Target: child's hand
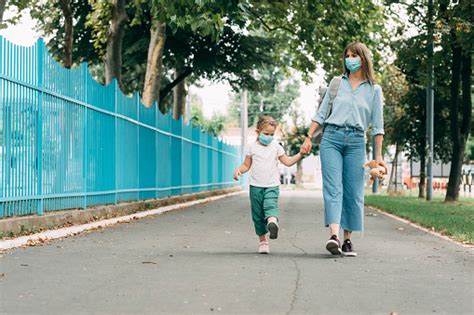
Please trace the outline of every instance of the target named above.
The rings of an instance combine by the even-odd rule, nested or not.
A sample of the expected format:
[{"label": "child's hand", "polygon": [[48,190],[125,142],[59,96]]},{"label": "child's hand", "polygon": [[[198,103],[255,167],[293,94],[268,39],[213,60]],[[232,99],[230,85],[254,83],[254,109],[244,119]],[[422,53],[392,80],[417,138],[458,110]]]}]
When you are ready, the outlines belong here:
[{"label": "child's hand", "polygon": [[242,174],[240,170],[240,168],[237,168],[234,172],[233,178],[235,179],[233,180],[237,180],[235,181],[239,180],[239,177],[243,175]]},{"label": "child's hand", "polygon": [[302,146],[301,145],[299,153],[303,156],[306,156],[308,153],[304,147]]}]

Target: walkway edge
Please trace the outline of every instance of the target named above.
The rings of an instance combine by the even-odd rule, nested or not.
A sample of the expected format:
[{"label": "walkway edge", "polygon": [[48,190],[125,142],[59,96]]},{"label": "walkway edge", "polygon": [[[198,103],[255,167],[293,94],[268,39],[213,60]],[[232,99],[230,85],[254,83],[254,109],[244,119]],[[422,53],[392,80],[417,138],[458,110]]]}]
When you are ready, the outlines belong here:
[{"label": "walkway edge", "polygon": [[474,250],[474,245],[466,244],[463,243],[455,240],[438,232],[434,231],[431,230],[405,219],[389,213],[381,209],[371,206],[366,206],[366,208],[376,211],[385,215],[386,216],[415,228],[432,235],[438,237],[442,239],[456,244],[468,249]]},{"label": "walkway edge", "polygon": [[2,251],[18,247],[32,245],[55,239],[78,234],[85,231],[113,225],[122,222],[128,222],[132,220],[154,215],[162,214],[167,212],[217,200],[243,193],[243,190],[222,195],[210,197],[203,199],[173,205],[161,207],[124,216],[94,222],[81,225],[57,229],[20,237],[14,239],[4,240],[0,241],[0,251]]}]

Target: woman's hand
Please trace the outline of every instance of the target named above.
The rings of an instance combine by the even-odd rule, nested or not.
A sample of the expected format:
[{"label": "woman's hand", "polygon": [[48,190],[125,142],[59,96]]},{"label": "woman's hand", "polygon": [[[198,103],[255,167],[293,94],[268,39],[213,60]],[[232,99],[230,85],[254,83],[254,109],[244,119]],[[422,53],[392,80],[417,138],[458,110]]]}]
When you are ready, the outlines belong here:
[{"label": "woman's hand", "polygon": [[301,154],[302,154],[306,155],[310,153],[312,149],[312,143],[310,138],[308,137],[306,137],[300,149]]},{"label": "woman's hand", "polygon": [[377,166],[378,165],[382,166],[385,170],[385,174],[387,174],[387,168],[385,162],[383,160],[382,156],[380,156],[376,157]]},{"label": "woman's hand", "polygon": [[239,177],[243,175],[242,174],[240,170],[240,168],[236,168],[234,172],[233,178],[235,179],[233,180],[237,180],[235,181],[239,180]]}]

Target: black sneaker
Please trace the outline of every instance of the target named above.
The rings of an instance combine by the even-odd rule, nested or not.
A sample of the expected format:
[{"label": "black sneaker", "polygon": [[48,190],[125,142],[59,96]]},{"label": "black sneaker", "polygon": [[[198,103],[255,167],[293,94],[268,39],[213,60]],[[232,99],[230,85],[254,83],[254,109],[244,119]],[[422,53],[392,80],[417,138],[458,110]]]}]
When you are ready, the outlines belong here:
[{"label": "black sneaker", "polygon": [[357,254],[354,250],[352,242],[348,239],[346,239],[343,244],[342,247],[342,255],[350,257],[354,257],[358,255]]},{"label": "black sneaker", "polygon": [[272,239],[277,239],[278,235],[279,227],[277,223],[272,221],[267,224],[267,229],[269,230],[270,234],[269,238]]},{"label": "black sneaker", "polygon": [[339,240],[337,236],[338,235],[332,235],[330,239],[328,240],[326,244],[326,248],[331,254],[336,255],[341,255],[340,241]]}]

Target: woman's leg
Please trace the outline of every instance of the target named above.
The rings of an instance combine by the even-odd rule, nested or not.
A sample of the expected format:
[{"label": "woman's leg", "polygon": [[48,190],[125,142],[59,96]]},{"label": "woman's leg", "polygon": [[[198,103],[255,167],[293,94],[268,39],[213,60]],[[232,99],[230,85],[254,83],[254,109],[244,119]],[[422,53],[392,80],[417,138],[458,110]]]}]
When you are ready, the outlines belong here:
[{"label": "woman's leg", "polygon": [[325,133],[320,148],[321,163],[323,179],[323,194],[325,213],[325,226],[329,226],[331,236],[334,235],[338,235],[341,216],[343,195],[342,184],[342,176],[343,158],[341,150],[342,146],[338,141],[337,134]]},{"label": "woman's leg", "polygon": [[359,134],[352,134],[349,143],[345,149],[343,161],[343,202],[341,220],[341,226],[344,231],[344,239],[351,239],[351,231],[363,231],[364,195],[364,177],[365,173],[364,169],[365,155],[365,141],[363,136]]}]

